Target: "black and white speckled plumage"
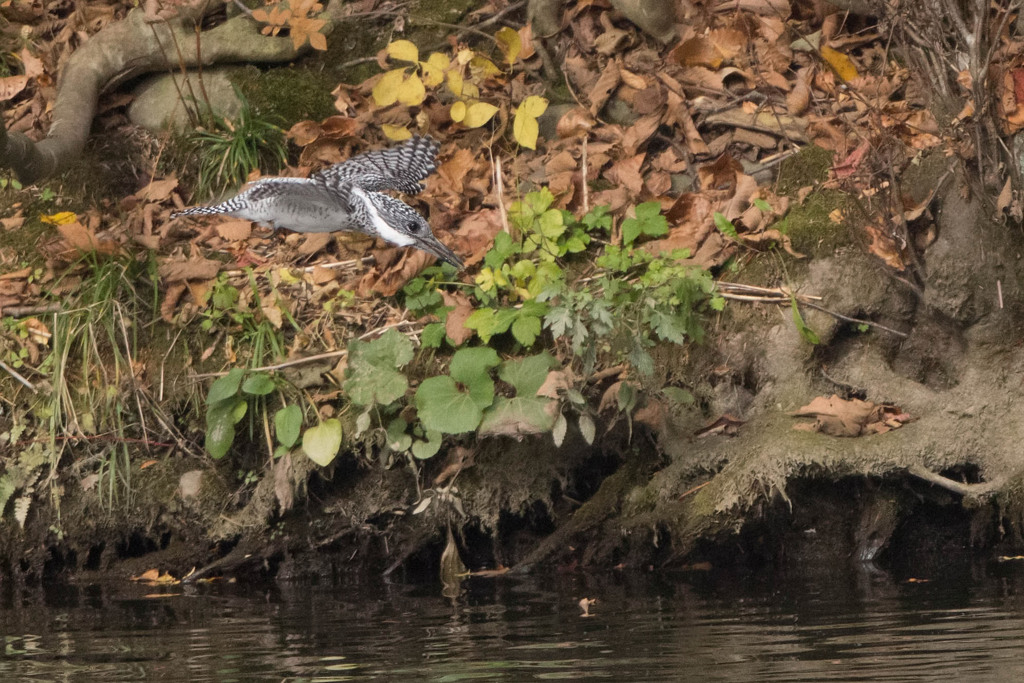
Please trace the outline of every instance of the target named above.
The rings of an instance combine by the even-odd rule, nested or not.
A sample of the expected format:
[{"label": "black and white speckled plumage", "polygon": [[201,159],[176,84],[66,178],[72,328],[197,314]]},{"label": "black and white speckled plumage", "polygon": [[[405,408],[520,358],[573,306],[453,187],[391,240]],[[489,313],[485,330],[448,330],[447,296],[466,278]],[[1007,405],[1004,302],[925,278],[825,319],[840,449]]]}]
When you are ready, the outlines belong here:
[{"label": "black and white speckled plumage", "polygon": [[284,228],[300,232],[358,231],[383,239],[399,246],[415,246],[461,269],[464,265],[453,252],[434,237],[426,220],[405,203],[379,192],[383,190],[395,190],[414,195],[423,189],[421,181],[436,169],[438,143],[430,137],[415,137],[391,148],[363,153],[315,173],[310,178],[265,178],[256,181],[238,195],[216,205],[186,209],[170,217],[224,214],[254,221],[272,228]]}]

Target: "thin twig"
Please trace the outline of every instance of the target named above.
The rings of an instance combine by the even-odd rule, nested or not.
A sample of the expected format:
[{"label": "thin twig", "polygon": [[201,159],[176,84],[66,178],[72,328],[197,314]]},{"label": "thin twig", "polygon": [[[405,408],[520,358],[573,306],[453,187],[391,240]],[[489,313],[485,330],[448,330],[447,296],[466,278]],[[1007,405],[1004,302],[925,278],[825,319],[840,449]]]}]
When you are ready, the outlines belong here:
[{"label": "thin twig", "polygon": [[920,465],[912,465],[906,469],[909,474],[963,496],[979,496],[992,495],[1002,487],[1003,483],[1001,478],[988,482],[976,484],[963,483],[940,475]]},{"label": "thin twig", "polygon": [[12,368],[2,361],[0,361],[0,369],[2,369],[12,376],[16,380],[31,391],[36,393],[36,389],[33,384]]}]

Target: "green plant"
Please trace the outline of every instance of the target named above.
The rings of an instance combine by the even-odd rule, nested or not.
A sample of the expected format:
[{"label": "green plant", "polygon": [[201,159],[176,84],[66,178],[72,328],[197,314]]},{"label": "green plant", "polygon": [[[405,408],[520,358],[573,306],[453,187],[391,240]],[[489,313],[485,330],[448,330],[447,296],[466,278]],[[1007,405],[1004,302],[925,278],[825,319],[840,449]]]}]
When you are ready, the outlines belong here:
[{"label": "green plant", "polygon": [[235,91],[242,104],[238,115],[233,121],[214,115],[208,117],[211,123],[205,128],[201,128],[189,134],[187,140],[199,158],[195,192],[198,197],[207,198],[221,194],[246,182],[250,173],[255,169],[277,170],[287,162],[287,146],[282,129],[274,123],[258,115],[236,87]]},{"label": "green plant", "polygon": [[272,304],[265,302],[259,293],[258,284],[251,269],[245,269],[249,287],[241,289],[232,285],[230,277],[221,272],[210,289],[207,301],[208,307],[202,313],[201,330],[211,331],[216,328],[229,332],[234,339],[233,346],[248,350],[250,367],[259,367],[285,354],[284,338],[278,324],[286,319],[297,330],[298,325],[276,301]]},{"label": "green plant", "polygon": [[82,283],[75,288],[78,294],[63,311],[55,315],[52,327],[53,350],[43,366],[48,370],[51,391],[34,412],[49,421],[54,467],[63,449],[56,445],[56,435],[85,435],[106,434],[113,437],[105,439],[98,459],[97,486],[102,502],[111,507],[117,503],[130,505],[133,493],[131,464],[127,443],[131,438],[144,435],[144,399],[135,380],[139,328],[138,321],[145,318],[143,303],[135,288],[135,282],[144,275],[145,265],[133,259],[114,259],[90,253],[82,257],[87,270]]}]

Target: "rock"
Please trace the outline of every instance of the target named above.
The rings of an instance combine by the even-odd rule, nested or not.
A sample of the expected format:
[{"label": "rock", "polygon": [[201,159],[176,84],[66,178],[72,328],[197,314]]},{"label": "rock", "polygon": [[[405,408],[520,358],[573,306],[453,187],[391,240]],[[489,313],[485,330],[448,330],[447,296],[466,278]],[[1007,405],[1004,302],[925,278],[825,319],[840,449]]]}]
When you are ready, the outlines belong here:
[{"label": "rock", "polygon": [[227,118],[235,118],[242,107],[229,76],[232,68],[204,70],[201,84],[197,73],[190,72],[187,79],[180,74],[166,74],[148,78],[135,90],[135,99],[129,107],[128,116],[133,123],[154,132],[159,132],[168,128],[183,130],[192,126],[181,100],[183,95],[188,102],[194,94],[200,106],[205,107],[207,95],[214,114]]},{"label": "rock", "polygon": [[203,470],[191,470],[181,475],[179,482],[179,491],[182,499],[194,498],[199,494],[202,482],[203,474]]}]

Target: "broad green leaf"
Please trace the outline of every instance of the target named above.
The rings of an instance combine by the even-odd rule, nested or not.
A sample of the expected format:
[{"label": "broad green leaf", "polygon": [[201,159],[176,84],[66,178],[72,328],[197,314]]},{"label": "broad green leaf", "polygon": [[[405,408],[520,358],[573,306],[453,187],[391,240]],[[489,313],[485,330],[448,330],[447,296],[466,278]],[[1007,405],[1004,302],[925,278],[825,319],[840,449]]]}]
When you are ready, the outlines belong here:
[{"label": "broad green leaf", "polygon": [[501,361],[496,351],[488,347],[476,347],[459,350],[453,355],[448,373],[457,381],[468,384],[474,381],[481,376],[488,376],[488,370],[498,365]]},{"label": "broad green leaf", "polygon": [[420,384],[415,396],[418,417],[426,430],[455,434],[474,431],[480,423],[482,412],[473,398],[459,390],[454,380],[448,376],[439,376],[426,379]]},{"label": "broad green leaf", "polygon": [[695,405],[695,398],[691,392],[682,388],[668,386],[661,389],[661,393],[670,401],[680,406],[691,406]]},{"label": "broad green leaf", "polygon": [[408,387],[408,379],[399,370],[413,358],[412,344],[407,337],[396,330],[390,329],[379,338],[369,342],[353,341],[349,346],[349,356],[348,375],[342,387],[356,405],[369,406],[376,404],[387,405],[404,395]]},{"label": "broad green leaf", "polygon": [[544,352],[534,355],[505,361],[500,366],[498,374],[501,379],[514,387],[518,396],[534,397],[547,378],[549,371],[559,366],[557,360],[548,353]]},{"label": "broad green leaf", "polygon": [[392,420],[388,425],[386,430],[388,447],[395,451],[402,452],[409,449],[413,440],[406,432],[408,424],[405,420],[399,417]]},{"label": "broad green leaf", "polygon": [[228,398],[234,397],[238,392],[242,380],[244,375],[244,370],[240,368],[233,368],[227,375],[217,379],[211,386],[207,396],[207,404],[211,405]]},{"label": "broad green leaf", "polygon": [[329,465],[336,457],[340,449],[342,441],[342,427],[340,421],[334,417],[322,422],[317,426],[307,429],[303,435],[302,444],[302,449],[311,460],[322,467]]},{"label": "broad green leaf", "polygon": [[505,308],[498,310],[491,308],[481,308],[473,312],[464,323],[464,327],[475,330],[482,341],[487,344],[494,335],[506,332],[518,316],[518,310],[510,308]]},{"label": "broad green leaf", "polygon": [[490,376],[488,371],[499,364],[500,360],[497,354],[493,349],[486,347],[471,348],[461,349],[454,354],[449,369],[450,377],[465,386],[476,406],[482,409],[492,404],[494,397],[494,383]]},{"label": "broad green leaf", "polygon": [[444,340],[446,335],[444,323],[429,323],[423,329],[420,336],[420,343],[423,348],[439,348]]},{"label": "broad green leaf", "polygon": [[417,46],[409,40],[397,40],[387,45],[386,50],[386,54],[393,59],[409,62],[419,62],[419,54]]},{"label": "broad green leaf", "polygon": [[207,410],[205,444],[206,449],[214,459],[220,459],[228,452],[235,436],[235,425],[244,413],[247,403],[242,399],[237,399],[233,401],[223,400]]},{"label": "broad green leaf", "polygon": [[391,105],[398,101],[400,89],[405,79],[406,71],[405,67],[386,72],[378,81],[373,88],[372,93],[375,103],[380,107],[386,107]]},{"label": "broad green leaf", "polygon": [[297,441],[300,434],[303,420],[302,411],[298,406],[293,404],[280,409],[275,414],[274,421],[277,440],[279,443],[287,448],[291,448]]},{"label": "broad green leaf", "polygon": [[519,315],[511,326],[511,332],[513,336],[522,346],[527,348],[532,347],[541,331],[541,320],[539,317],[527,315]]},{"label": "broad green leaf", "polygon": [[424,460],[433,457],[439,450],[443,442],[443,437],[441,433],[436,431],[427,431],[427,441],[416,440],[412,446],[412,454],[418,459]]},{"label": "broad green leaf", "polygon": [[502,53],[508,65],[513,65],[521,51],[522,47],[521,40],[518,32],[509,27],[503,27],[495,33],[495,38]]},{"label": "broad green leaf", "polygon": [[475,102],[466,108],[465,116],[460,123],[469,128],[477,128],[486,124],[495,114],[498,110],[497,106],[482,102]]},{"label": "broad green leaf", "polygon": [[250,395],[259,396],[267,395],[273,392],[275,388],[275,384],[272,378],[266,373],[260,372],[249,376],[243,383],[241,388],[243,392]]}]

